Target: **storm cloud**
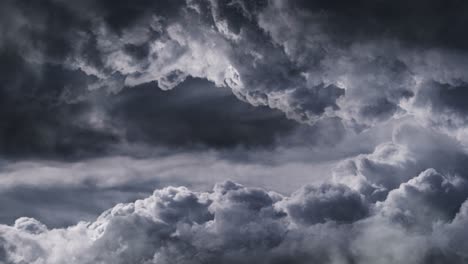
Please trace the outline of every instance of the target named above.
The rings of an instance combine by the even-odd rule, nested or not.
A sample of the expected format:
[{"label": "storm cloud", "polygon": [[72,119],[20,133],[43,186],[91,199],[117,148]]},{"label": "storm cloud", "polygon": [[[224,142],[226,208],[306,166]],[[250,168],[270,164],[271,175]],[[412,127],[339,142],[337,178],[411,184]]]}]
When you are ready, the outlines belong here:
[{"label": "storm cloud", "polygon": [[102,263],[356,263],[467,263],[468,179],[468,106],[468,38],[466,32],[468,4],[458,1],[378,1],[194,0],[80,1],[46,0],[42,1],[8,0],[0,1],[0,264]]},{"label": "storm cloud", "polygon": [[[185,80],[188,76],[206,79],[218,86],[229,86],[238,98],[257,106],[264,105],[284,111],[290,118],[312,124],[323,118],[338,117],[353,129],[361,129],[401,114],[418,112],[420,104],[413,103],[423,89],[432,82],[440,83],[444,87],[457,87],[465,83],[466,57],[463,52],[467,42],[461,37],[464,20],[459,16],[466,8],[464,4],[457,5],[434,0],[428,4],[394,1],[377,4],[366,0],[352,5],[338,1],[329,2],[243,1],[140,1],[130,4],[125,2],[111,3],[101,1],[72,4],[61,1],[48,1],[40,7],[30,3],[5,1],[3,10],[9,14],[4,17],[2,46],[20,54],[27,60],[42,64],[57,64],[91,78],[88,89],[104,88],[115,93],[126,87],[155,82],[164,90],[172,89]],[[436,97],[423,93],[425,100],[440,102]],[[54,30],[64,34],[53,34]]]}]

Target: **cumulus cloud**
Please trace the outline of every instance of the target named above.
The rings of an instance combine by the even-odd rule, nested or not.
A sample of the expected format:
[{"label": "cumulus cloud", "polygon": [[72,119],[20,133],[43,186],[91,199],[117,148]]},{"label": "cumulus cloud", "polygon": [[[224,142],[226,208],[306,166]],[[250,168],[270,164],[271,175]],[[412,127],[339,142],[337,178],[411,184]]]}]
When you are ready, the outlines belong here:
[{"label": "cumulus cloud", "polygon": [[365,217],[368,213],[369,208],[359,193],[356,192],[344,185],[336,185],[324,184],[317,188],[313,186],[307,186],[302,188],[285,201],[283,206],[285,207],[289,215],[297,222],[305,224],[310,224],[323,223],[328,221],[347,222],[353,222]]},{"label": "cumulus cloud", "polygon": [[378,200],[384,199],[389,191],[399,187],[403,183],[407,181],[429,168],[433,168],[444,174],[456,175],[466,179],[466,161],[468,157],[462,145],[455,139],[434,130],[422,126],[405,122],[394,128],[392,140],[378,145],[372,153],[359,155],[353,158],[344,160],[338,164],[333,173],[334,180],[348,185],[365,193]]},{"label": "cumulus cloud", "polygon": [[0,208],[0,264],[102,263],[438,263],[468,263],[465,234],[468,215],[466,90],[467,86],[468,40],[465,36],[467,4],[435,0],[427,1],[328,1],[238,0],[80,1],[48,0],[37,2],[5,0],[0,3],[0,76]]},{"label": "cumulus cloud", "polygon": [[[300,263],[315,261],[322,263],[373,263],[377,261],[381,263],[426,263],[438,258],[460,260],[464,258],[463,250],[456,247],[446,252],[447,243],[462,242],[466,239],[458,236],[455,230],[463,228],[464,210],[463,199],[457,199],[462,208],[454,210],[449,218],[424,218],[432,224],[430,231],[408,231],[421,223],[407,222],[403,225],[388,215],[388,207],[406,213],[410,212],[419,217],[430,205],[431,199],[444,199],[443,195],[450,195],[452,186],[442,183],[443,176],[430,170],[417,177],[390,194],[384,206],[365,204],[359,194],[342,186],[325,185],[316,187],[305,187],[289,197],[259,188],[246,187],[229,181],[216,185],[212,192],[195,192],[183,187],[169,187],[155,191],[147,198],[126,204],[119,204],[103,213],[93,222],[83,222],[71,227],[59,229],[48,229],[38,221],[30,218],[19,218],[13,226],[0,225],[2,257],[3,263],[62,263],[70,260],[74,263],[247,263],[254,261],[262,263],[275,263],[279,262]],[[388,242],[384,250],[375,248],[384,240]],[[440,211],[452,211],[441,204]],[[437,232],[443,232],[444,237],[436,237]],[[401,198],[407,201],[398,202]]]},{"label": "cumulus cloud", "polygon": [[[19,218],[12,226],[0,225],[0,260],[6,263],[60,263],[71,260],[75,263],[247,263],[254,261],[261,263],[302,263],[307,262],[330,263],[444,263],[464,263],[466,259],[463,246],[466,241],[463,236],[468,194],[464,165],[466,155],[455,139],[436,131],[412,124],[404,124],[396,127],[391,141],[378,146],[374,152],[343,161],[336,167],[334,178],[325,182],[302,186],[291,194],[282,194],[264,189],[244,186],[230,181],[217,184],[211,191],[198,191],[184,187],[168,187],[156,190],[149,197],[129,203],[119,204],[101,214],[97,219],[60,228],[49,228],[37,220],[25,217]],[[119,176],[92,179],[98,185],[111,185],[124,179]],[[244,174],[252,176],[253,167],[248,167]],[[80,173],[68,180],[80,181]],[[91,175],[79,169],[86,180]],[[145,164],[149,171],[154,171],[156,167]],[[180,165],[181,161],[172,159],[175,166]],[[10,177],[11,184],[21,179]],[[223,169],[209,173],[223,173]],[[134,172],[130,181],[136,181]],[[218,160],[216,164],[226,169]],[[194,172],[193,165],[187,170]],[[176,174],[169,172],[171,179]]]},{"label": "cumulus cloud", "polygon": [[382,212],[387,215],[404,224],[418,228],[430,228],[434,221],[447,221],[453,219],[459,210],[461,205],[467,198],[467,183],[465,179],[458,177],[441,175],[433,169],[429,169],[405,183],[401,184],[399,188],[391,191],[384,203],[379,204],[382,208]]},{"label": "cumulus cloud", "polygon": [[[29,216],[40,220],[50,228],[72,225],[81,220],[91,220],[103,211],[118,202],[129,202],[146,196],[156,188],[175,184],[189,186],[193,190],[207,190],[217,182],[230,179],[249,185],[258,185],[283,193],[288,193],[300,187],[306,181],[310,183],[319,183],[325,180],[321,176],[327,174],[333,163],[319,160],[298,160],[294,157],[300,152],[295,151],[289,154],[282,150],[281,155],[263,151],[250,151],[251,158],[245,156],[247,152],[243,150],[236,154],[211,151],[197,151],[184,153],[161,149],[158,153],[146,154],[139,150],[135,152],[141,157],[121,156],[112,156],[76,161],[23,161],[15,162],[3,161],[0,173],[0,206],[4,209],[0,213],[0,222],[10,224],[22,216]],[[241,160],[238,155],[249,160]],[[285,174],[290,175],[286,180]],[[255,159],[255,155],[262,158]],[[318,174],[311,174],[312,170]]]}]

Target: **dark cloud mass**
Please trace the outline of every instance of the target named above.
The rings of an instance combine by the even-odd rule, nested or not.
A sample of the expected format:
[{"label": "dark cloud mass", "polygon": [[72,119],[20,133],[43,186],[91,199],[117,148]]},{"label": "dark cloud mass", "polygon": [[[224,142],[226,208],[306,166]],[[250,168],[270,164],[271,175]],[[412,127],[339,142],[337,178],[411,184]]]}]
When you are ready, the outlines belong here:
[{"label": "dark cloud mass", "polygon": [[197,79],[189,79],[173,90],[165,91],[159,90],[154,82],[123,91],[111,99],[108,112],[114,121],[116,126],[125,127],[126,139],[132,141],[142,141],[157,144],[164,144],[174,146],[206,145],[220,148],[227,147],[233,147],[241,145],[248,146],[268,146],[274,143],[280,136],[284,136],[292,132],[298,126],[295,122],[286,119],[281,113],[251,106],[238,101],[229,90],[215,87],[208,82]]},{"label": "dark cloud mass", "polygon": [[326,0],[121,0],[45,1],[0,0],[0,264],[120,263],[124,264],[243,263],[417,264],[468,263],[468,103],[468,39],[465,30],[468,19],[468,3],[460,0],[362,0],[356,1]]},{"label": "dark cloud mass", "polygon": [[[22,1],[6,1],[3,5],[6,13],[2,27],[5,32],[1,42],[4,48],[12,48],[27,60],[45,64],[54,63],[84,73],[93,81],[87,85],[89,89],[106,88],[114,93],[126,86],[133,86],[156,81],[163,90],[173,89],[188,76],[208,79],[217,86],[229,86],[240,99],[255,105],[264,105],[282,110],[291,118],[309,123],[332,116],[339,116],[351,127],[362,128],[404,112],[413,113],[418,110],[418,104],[413,104],[411,99],[430,82],[438,82],[448,88],[465,81],[464,71],[466,42],[463,37],[465,4],[434,0],[429,3],[396,1],[362,1],[352,4],[341,1],[252,1],[139,1],[130,4],[126,2],[88,1],[73,4],[51,0],[40,6]],[[305,101],[303,97],[315,99]]]},{"label": "dark cloud mass", "polygon": [[[252,146],[268,146],[275,142],[276,138],[291,132],[298,126],[277,112],[254,107],[238,101],[228,90],[214,87],[211,83],[198,79],[188,79],[177,89],[165,92],[159,89],[155,83],[140,85],[134,89],[128,89],[116,95],[109,95],[101,91],[89,92],[82,89],[93,79],[81,72],[62,68],[55,65],[28,65],[22,58],[6,53],[1,57],[6,64],[2,65],[2,86],[0,104],[2,120],[0,126],[0,153],[12,157],[33,157],[37,155],[56,158],[76,158],[94,156],[109,152],[109,148],[123,142],[141,142],[157,145],[181,146],[194,147],[204,145],[220,147]],[[206,119],[207,114],[211,119]]]}]

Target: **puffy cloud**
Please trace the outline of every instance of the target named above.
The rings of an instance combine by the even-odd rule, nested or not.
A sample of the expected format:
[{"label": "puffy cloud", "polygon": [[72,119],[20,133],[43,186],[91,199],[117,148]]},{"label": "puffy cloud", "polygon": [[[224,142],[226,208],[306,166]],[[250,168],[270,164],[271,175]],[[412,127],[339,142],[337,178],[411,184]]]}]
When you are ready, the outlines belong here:
[{"label": "puffy cloud", "polygon": [[334,180],[338,182],[344,183],[367,194],[371,199],[384,200],[388,192],[399,187],[399,185],[408,181],[428,168],[433,168],[444,174],[456,175],[466,179],[466,161],[468,157],[465,151],[458,141],[446,135],[425,127],[405,122],[394,128],[392,141],[383,143],[376,147],[372,153],[368,154],[361,154],[356,157],[342,161],[334,170]]},{"label": "puffy cloud", "polygon": [[[306,251],[314,247],[325,249],[320,243],[318,238],[303,236],[300,230],[293,226],[287,214],[275,205],[284,198],[281,195],[256,188],[247,188],[229,181],[215,186],[212,193],[196,193],[182,187],[177,188],[171,187],[155,191],[151,197],[128,204],[120,204],[105,212],[94,223],[83,223],[64,229],[55,229],[33,234],[24,228],[1,226],[1,233],[4,240],[2,247],[5,253],[3,261],[14,263],[60,263],[68,259],[75,263],[169,263],[205,263],[215,261],[226,263],[242,263],[256,260],[266,264],[282,259],[291,263],[300,263],[309,259],[330,259],[339,258],[340,252],[335,252],[331,249],[326,250],[319,255],[312,254]],[[322,227],[318,226],[311,229],[308,233],[325,232],[319,237],[331,239],[326,230],[330,228],[333,233],[339,232],[331,227]],[[32,222],[38,225],[35,220],[27,219],[16,222]]]},{"label": "puffy cloud", "polygon": [[[94,223],[82,223],[67,229],[57,229],[35,234],[16,227],[2,226],[2,236],[7,241],[2,246],[7,255],[3,261],[15,263],[60,263],[69,258],[76,263],[90,263],[94,262],[109,263],[190,263],[220,260],[231,261],[235,259],[243,259],[242,252],[247,254],[246,258],[256,259],[255,253],[256,249],[271,249],[280,243],[285,232],[286,225],[280,220],[286,216],[276,211],[272,204],[277,200],[282,199],[280,195],[266,192],[260,189],[248,188],[229,182],[216,186],[212,193],[196,193],[182,187],[178,188],[170,187],[155,191],[152,196],[134,203],[118,205],[104,213]],[[24,247],[30,242],[30,247]]]},{"label": "puffy cloud", "polygon": [[317,188],[313,186],[307,186],[303,187],[292,195],[289,199],[285,200],[283,204],[291,218],[296,221],[303,224],[310,224],[323,223],[329,221],[335,221],[341,223],[353,222],[367,216],[369,210],[368,206],[361,195],[355,191],[344,185],[336,185],[324,184]]},{"label": "puffy cloud", "polygon": [[443,221],[447,221],[453,219],[459,210],[461,205],[468,197],[468,186],[466,180],[462,178],[451,176],[444,176],[438,173],[433,169],[429,169],[405,183],[401,184],[399,188],[391,191],[385,201],[377,206],[382,206],[381,212],[404,224],[418,228],[431,228],[432,222]]},{"label": "puffy cloud", "polygon": [[[429,203],[438,199],[447,202],[452,201],[453,184],[448,186],[440,180],[443,176],[429,170],[409,182],[390,194],[382,209],[379,205],[371,213],[358,194],[341,185],[327,185],[305,188],[288,197],[258,188],[246,187],[229,181],[216,185],[212,192],[195,192],[183,187],[169,187],[155,191],[147,198],[130,203],[117,205],[101,214],[94,222],[82,222],[68,228],[48,229],[36,220],[28,218],[19,218],[13,226],[0,225],[1,260],[5,263],[61,263],[65,261],[78,264],[85,263],[248,263],[255,261],[262,263],[275,263],[279,262],[300,263],[315,261],[322,263],[346,263],[358,261],[362,263],[399,263],[404,260],[410,263],[425,263],[439,259],[460,261],[464,256],[461,246],[466,239],[458,235],[464,232],[464,205],[450,218],[445,219],[426,217],[426,221],[433,224],[433,229],[416,229],[416,233],[410,230],[419,224],[408,222],[408,227],[388,216],[388,208],[399,209],[403,212],[409,210],[423,218],[428,215],[423,213],[429,205],[444,210],[452,210],[443,206],[443,202],[433,205]],[[449,246],[456,241],[461,245],[456,247]],[[444,236],[436,236],[440,231]]]},{"label": "puffy cloud", "polygon": [[23,217],[19,218],[15,221],[14,228],[20,230],[33,234],[38,234],[47,231],[47,227],[43,224],[35,219],[26,217]]},{"label": "puffy cloud", "polygon": [[86,74],[53,66],[44,66],[40,71],[17,57],[6,53],[0,53],[6,64],[0,67],[3,73],[1,77],[2,85],[0,103],[0,116],[4,122],[0,126],[0,154],[15,158],[36,157],[51,159],[76,159],[99,156],[113,151],[116,146],[123,144],[141,144],[195,148],[200,147],[231,148],[240,146],[271,147],[279,138],[286,137],[298,127],[295,121],[286,119],[281,112],[259,107],[254,107],[240,101],[227,89],[218,89],[212,84],[205,80],[189,78],[176,89],[167,92],[154,88],[154,83],[139,86],[135,89],[127,89],[116,95],[108,95],[102,90],[89,92],[83,87],[93,82]]},{"label": "puffy cloud", "polygon": [[[0,153],[17,157],[94,157],[108,154],[113,156],[74,163],[21,162],[1,164],[2,216],[10,225],[0,225],[0,263],[268,263],[467,263],[466,246],[467,198],[466,108],[463,103],[465,95],[468,38],[464,38],[466,5],[437,0],[345,3],[341,1],[242,1],[193,0],[79,1],[45,0],[42,4],[8,0],[0,3],[0,58],[7,63],[1,67],[0,112]],[[282,194],[227,181],[206,192],[206,186],[229,177],[279,190],[301,187],[294,194]],[[91,221],[95,214],[117,201],[130,202],[169,182],[184,183],[191,187],[166,187],[141,200],[116,205]],[[302,126],[267,107],[282,111],[287,117],[312,126]],[[329,179],[326,173],[335,162],[340,162]],[[176,148],[166,150],[147,150],[160,145]],[[200,147],[228,151],[199,152]],[[138,157],[115,157],[115,153],[131,154]],[[44,222],[21,216],[26,212]],[[58,211],[68,211],[66,219]],[[252,106],[236,101],[234,96]],[[134,144],[144,145],[144,152]]]}]

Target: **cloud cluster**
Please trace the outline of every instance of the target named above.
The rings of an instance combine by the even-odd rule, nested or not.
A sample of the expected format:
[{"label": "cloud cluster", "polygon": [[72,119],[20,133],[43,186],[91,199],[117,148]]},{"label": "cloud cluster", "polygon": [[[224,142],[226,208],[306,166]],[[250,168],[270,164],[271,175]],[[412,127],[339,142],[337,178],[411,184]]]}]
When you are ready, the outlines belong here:
[{"label": "cloud cluster", "polygon": [[[392,141],[378,146],[374,152],[343,161],[337,166],[333,179],[326,183],[303,186],[288,196],[260,188],[248,187],[229,181],[215,185],[212,191],[194,191],[184,187],[169,187],[155,190],[151,196],[131,203],[119,204],[101,214],[95,221],[83,222],[64,228],[49,229],[36,219],[21,217],[12,226],[0,225],[0,260],[6,263],[133,263],[259,263],[424,263],[463,263],[467,261],[465,236],[467,219],[468,179],[465,166],[467,153],[457,145],[455,140],[438,132],[410,124],[404,124],[395,129]],[[420,144],[427,141],[433,144]]]},{"label": "cloud cluster", "polygon": [[401,184],[406,182],[416,175],[429,168],[433,168],[443,174],[450,175],[456,175],[467,178],[466,171],[466,162],[468,158],[466,152],[460,142],[446,135],[429,128],[408,123],[404,123],[394,128],[392,140],[378,145],[372,154],[361,154],[353,158],[347,159],[343,161],[335,168],[333,173],[334,181],[351,186],[355,189],[367,194],[374,200],[381,200],[385,198],[389,191],[398,188]]},{"label": "cloud cluster", "polygon": [[[468,217],[467,93],[468,40],[465,36],[467,4],[439,0],[421,1],[350,1],[218,0],[86,0],[82,1],[46,0],[40,2],[4,0],[0,4],[0,61],[0,104],[0,154],[7,159],[0,161],[0,222],[0,264],[175,263],[389,263],[468,263],[466,228]],[[58,161],[23,161],[24,157],[63,159]],[[113,206],[94,220],[95,215],[118,201],[126,202]],[[162,187],[185,184],[189,187]],[[208,191],[213,182],[221,182]]]},{"label": "cloud cluster", "polygon": [[[249,263],[253,261],[261,263],[305,263],[309,262],[328,263],[438,263],[446,262],[461,263],[467,258],[463,247],[467,239],[459,235],[465,232],[467,208],[464,199],[456,199],[458,208],[448,208],[437,202],[445,196],[458,197],[451,192],[461,188],[462,183],[452,181],[432,170],[428,170],[392,192],[383,204],[372,205],[365,203],[362,195],[344,186],[336,185],[327,185],[319,187],[305,187],[288,197],[262,189],[247,187],[228,181],[215,186],[212,192],[195,192],[183,187],[169,187],[155,191],[150,197],[127,204],[119,204],[105,212],[95,222],[81,222],[74,226],[60,229],[49,229],[33,218],[19,218],[12,227],[1,225],[0,260],[6,263],[151,263]],[[453,199],[449,205],[455,204]]]},{"label": "cloud cluster", "polygon": [[139,86],[135,89],[127,89],[118,94],[109,96],[102,90],[88,92],[79,85],[86,87],[86,74],[74,75],[73,71],[65,70],[59,67],[45,66],[41,73],[37,73],[25,62],[14,56],[1,56],[7,64],[0,66],[2,86],[0,90],[0,116],[3,121],[0,125],[0,154],[11,158],[38,157],[52,159],[75,159],[99,156],[115,152],[115,147],[124,144],[139,144],[192,148],[208,147],[221,148],[232,148],[240,146],[263,147],[271,147],[281,138],[293,133],[298,126],[294,121],[286,119],[281,112],[259,107],[254,107],[239,101],[226,89],[218,89],[208,81],[189,78],[176,89],[166,92],[153,87],[154,83]]},{"label": "cloud cluster", "polygon": [[[112,92],[118,92],[124,87],[156,82],[162,90],[172,89],[184,81],[188,76],[206,79],[218,86],[229,86],[237,97],[256,106],[263,105],[279,109],[292,119],[311,124],[330,117],[340,117],[350,128],[361,129],[403,114],[412,114],[435,123],[464,127],[463,108],[452,106],[453,95],[468,82],[465,72],[468,58],[465,53],[467,42],[462,36],[463,20],[456,15],[467,9],[466,5],[455,6],[436,0],[429,3],[396,1],[377,4],[371,1],[363,1],[353,7],[339,0],[331,3],[299,1],[293,3],[286,1],[215,1],[201,0],[179,1],[140,1],[130,4],[120,1],[114,4],[107,1],[87,1],[77,4],[56,0],[49,0],[46,7],[37,7],[31,16],[31,4],[6,1],[3,9],[10,14],[3,18],[5,35],[1,41],[2,49],[12,49],[28,60],[41,63],[57,63],[76,72],[85,73],[91,81],[86,85],[90,90],[103,87]],[[426,19],[441,10],[446,14],[438,22]],[[55,27],[61,33],[50,36]],[[435,95],[438,90],[445,95],[441,98]],[[64,15],[70,15],[63,25]],[[422,34],[420,28],[426,28]]]},{"label": "cloud cluster", "polygon": [[2,161],[0,172],[0,207],[4,210],[0,211],[0,223],[12,224],[19,217],[26,216],[35,218],[52,228],[73,225],[82,220],[91,221],[103,211],[120,202],[128,202],[148,196],[156,188],[172,185],[183,185],[198,191],[210,190],[215,183],[227,180],[232,180],[250,186],[259,186],[284,193],[289,193],[302,186],[304,182],[313,183],[320,183],[333,163],[325,162],[321,160],[298,160],[295,156],[300,155],[298,151],[284,150],[276,154],[265,151],[247,151],[231,152],[201,151],[183,152],[161,149],[150,149],[156,153],[150,154],[140,150],[133,150],[140,157],[124,156],[111,156],[75,161],[20,161],[14,162]]},{"label": "cloud cluster", "polygon": [[[1,117],[9,122],[0,126],[2,153],[19,156],[40,154],[50,157],[85,157],[109,152],[109,147],[124,142],[144,141],[151,144],[178,146],[199,145],[230,147],[241,145],[272,146],[278,137],[288,133],[299,125],[281,119],[278,113],[268,114],[267,107],[278,109],[291,118],[304,123],[316,125],[311,133],[323,135],[322,131],[339,131],[325,139],[333,144],[342,139],[342,131],[348,128],[358,131],[407,114],[466,142],[466,121],[463,100],[466,83],[466,40],[461,37],[464,23],[457,15],[468,7],[464,5],[455,6],[434,0],[429,3],[395,1],[376,4],[371,1],[363,1],[354,7],[344,2],[304,1],[215,1],[201,0],[155,1],[139,0],[130,4],[125,1],[111,2],[105,0],[74,3],[58,0],[48,0],[41,4],[9,0],[1,3],[1,23],[0,56],[6,67],[1,67]],[[204,87],[228,87],[237,98],[256,106],[263,106],[262,111],[238,106],[222,92],[205,92]],[[210,124],[197,124],[209,119],[216,119],[216,128],[223,127],[226,138],[219,138]],[[123,87],[140,87],[143,98],[137,98],[136,93]],[[438,12],[444,13],[437,22],[426,18]],[[253,126],[257,120],[264,122],[264,130]],[[169,93],[151,91],[151,86],[156,86]],[[202,98],[207,100],[196,106],[193,102]],[[199,95],[186,90],[204,90]],[[174,122],[181,114],[185,120]],[[215,100],[230,100],[218,104]],[[188,94],[194,96],[186,100]]]}]

